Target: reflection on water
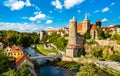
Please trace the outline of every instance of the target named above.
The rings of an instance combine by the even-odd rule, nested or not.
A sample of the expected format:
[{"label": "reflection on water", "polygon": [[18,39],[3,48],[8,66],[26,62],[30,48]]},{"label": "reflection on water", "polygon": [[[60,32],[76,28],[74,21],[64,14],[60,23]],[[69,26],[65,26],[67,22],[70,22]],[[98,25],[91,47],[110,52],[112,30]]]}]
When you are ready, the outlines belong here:
[{"label": "reflection on water", "polygon": [[41,67],[40,71],[43,76],[68,76],[68,72],[63,68],[52,66],[49,66],[45,67]]},{"label": "reflection on water", "polygon": [[[27,48],[26,48],[23,50],[31,55],[31,57],[43,55],[38,53],[37,53],[34,48],[29,47]],[[36,60],[39,64],[43,64],[47,62],[47,60],[43,59],[36,59]]]}]

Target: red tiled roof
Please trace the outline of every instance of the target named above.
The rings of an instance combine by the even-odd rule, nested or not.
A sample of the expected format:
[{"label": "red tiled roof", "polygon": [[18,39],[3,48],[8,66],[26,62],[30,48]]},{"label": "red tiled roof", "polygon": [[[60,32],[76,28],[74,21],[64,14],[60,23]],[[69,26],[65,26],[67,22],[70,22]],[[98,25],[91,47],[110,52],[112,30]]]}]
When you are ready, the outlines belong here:
[{"label": "red tiled roof", "polygon": [[91,30],[96,30],[97,29],[97,25],[96,24],[92,24],[94,25],[91,25]]},{"label": "red tiled roof", "polygon": [[47,30],[47,32],[58,32],[58,30]]},{"label": "red tiled roof", "polygon": [[79,23],[77,27],[78,30],[82,30],[82,23]]},{"label": "red tiled roof", "polygon": [[17,59],[16,60],[16,66],[18,66],[23,62],[25,55],[24,53],[23,55],[22,55]]},{"label": "red tiled roof", "polygon": [[8,41],[8,37],[4,37],[4,41],[7,42]]},{"label": "red tiled roof", "polygon": [[14,45],[12,47],[11,53],[23,53],[22,49],[18,46]]},{"label": "red tiled roof", "polygon": [[22,55],[17,59],[16,60],[16,66],[18,66],[26,59],[32,63],[33,63],[29,57],[24,54]]}]

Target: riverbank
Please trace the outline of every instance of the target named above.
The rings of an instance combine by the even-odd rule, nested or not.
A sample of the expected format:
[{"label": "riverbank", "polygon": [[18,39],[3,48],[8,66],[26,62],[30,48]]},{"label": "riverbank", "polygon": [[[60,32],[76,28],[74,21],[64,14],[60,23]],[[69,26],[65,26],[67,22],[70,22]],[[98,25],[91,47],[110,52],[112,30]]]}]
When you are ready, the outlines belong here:
[{"label": "riverbank", "polygon": [[55,54],[57,54],[58,53],[56,49],[53,47],[49,49],[45,49],[43,44],[39,45],[38,44],[36,48],[37,50],[37,51],[44,55]]},{"label": "riverbank", "polygon": [[118,62],[112,61],[97,61],[95,62],[96,66],[100,67],[103,71],[107,72],[112,75],[116,76],[120,76],[120,66]]}]

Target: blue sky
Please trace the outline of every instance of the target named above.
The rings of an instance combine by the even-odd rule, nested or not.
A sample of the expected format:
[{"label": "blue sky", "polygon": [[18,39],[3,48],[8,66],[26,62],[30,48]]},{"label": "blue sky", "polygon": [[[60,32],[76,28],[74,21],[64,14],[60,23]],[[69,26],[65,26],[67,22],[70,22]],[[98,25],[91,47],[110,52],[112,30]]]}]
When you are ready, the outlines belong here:
[{"label": "blue sky", "polygon": [[23,32],[34,32],[32,31],[38,32],[42,29],[56,29],[64,27],[68,27],[69,23],[69,21],[74,15],[77,19],[78,23],[80,23],[84,18],[85,13],[89,13],[89,18],[91,22],[91,23],[95,23],[97,20],[101,20],[102,21],[102,25],[105,26],[120,24],[120,1],[118,0],[0,0],[0,30],[7,30],[11,29]]}]

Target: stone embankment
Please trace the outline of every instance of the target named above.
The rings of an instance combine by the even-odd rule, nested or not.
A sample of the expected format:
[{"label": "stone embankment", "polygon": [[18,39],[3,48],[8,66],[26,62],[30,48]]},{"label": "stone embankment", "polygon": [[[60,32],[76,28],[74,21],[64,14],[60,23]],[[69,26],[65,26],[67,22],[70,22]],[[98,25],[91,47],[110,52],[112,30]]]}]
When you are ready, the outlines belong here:
[{"label": "stone embankment", "polygon": [[120,62],[110,61],[98,61],[94,62],[94,63],[101,68],[108,68],[112,70],[120,73]]}]

